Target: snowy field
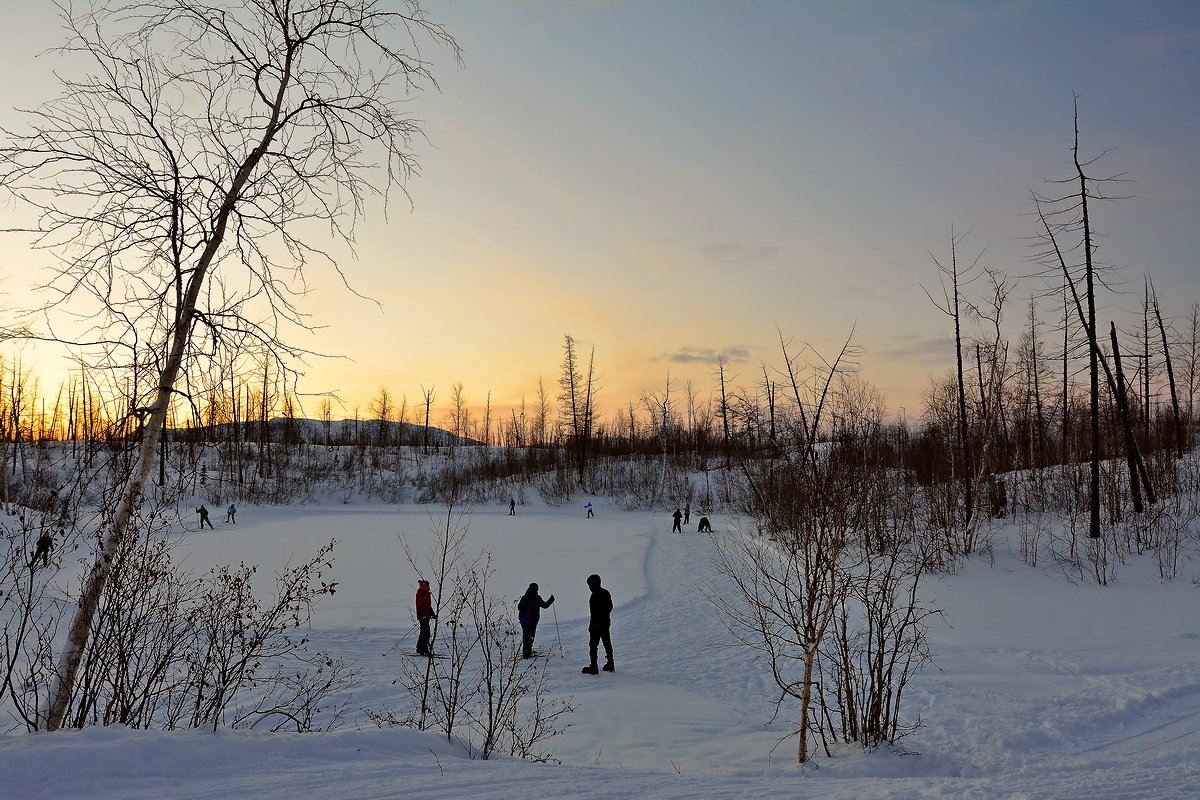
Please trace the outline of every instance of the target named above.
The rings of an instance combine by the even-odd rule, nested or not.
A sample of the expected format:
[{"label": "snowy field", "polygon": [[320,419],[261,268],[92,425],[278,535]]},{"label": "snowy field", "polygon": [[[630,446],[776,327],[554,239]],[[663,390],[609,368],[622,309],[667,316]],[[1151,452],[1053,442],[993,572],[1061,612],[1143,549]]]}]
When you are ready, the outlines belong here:
[{"label": "snowy field", "polygon": [[[338,592],[317,606],[313,635],[316,644],[355,661],[365,680],[354,695],[354,721],[336,733],[302,735],[236,731],[161,733],[114,728],[0,737],[0,798],[123,800],[142,798],[629,798],[1187,798],[1200,798],[1200,589],[1193,583],[1200,566],[1190,561],[1173,584],[1159,583],[1150,562],[1128,562],[1110,587],[1074,585],[1052,570],[1031,570],[1000,546],[994,566],[979,558],[956,575],[930,579],[924,592],[945,615],[931,629],[934,660],[905,692],[905,717],[924,721],[919,732],[901,743],[912,754],[847,748],[802,769],[795,764],[795,738],[785,740],[795,708],[770,724],[776,691],[766,671],[730,641],[705,593],[724,589],[710,572],[711,545],[690,526],[685,535],[671,535],[669,514],[621,513],[594,497],[598,517],[585,520],[581,500],[565,507],[521,506],[512,518],[503,507],[471,509],[468,551],[488,548],[494,556],[493,588],[517,598],[531,580],[558,599],[543,615],[537,645],[553,654],[545,663],[554,692],[576,699],[569,729],[550,744],[561,764],[535,764],[504,758],[475,762],[439,735],[371,725],[365,711],[404,704],[403,689],[392,684],[403,653],[385,654],[405,635],[404,651],[415,641],[411,610],[417,575],[404,559],[399,534],[421,551],[446,512],[437,506],[341,505],[240,509],[236,527],[214,512],[217,530],[185,533],[191,568],[243,561],[260,564],[268,575],[294,553],[298,561],[334,537]],[[581,675],[587,652],[585,577],[600,573],[614,598],[615,674]],[[731,522],[715,516],[718,531]]]}]

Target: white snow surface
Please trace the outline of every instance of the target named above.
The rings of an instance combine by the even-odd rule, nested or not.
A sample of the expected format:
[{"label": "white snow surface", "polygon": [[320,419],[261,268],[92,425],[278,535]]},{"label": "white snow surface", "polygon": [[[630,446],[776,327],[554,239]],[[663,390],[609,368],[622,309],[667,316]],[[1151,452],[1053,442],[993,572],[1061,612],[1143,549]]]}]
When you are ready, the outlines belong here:
[{"label": "white snow surface", "polygon": [[[421,551],[446,513],[437,506],[346,505],[240,508],[236,527],[214,511],[215,531],[187,532],[188,563],[195,570],[222,563],[259,563],[267,574],[335,537],[337,594],[321,601],[312,627],[315,644],[356,662],[364,676],[353,705],[356,721],[333,733],[296,734],[243,731],[147,732],[115,727],[0,737],[0,798],[122,800],[142,798],[614,798],[1030,798],[1200,798],[1200,604],[1194,560],[1173,583],[1158,582],[1150,559],[1123,564],[1113,586],[1075,585],[1053,570],[1031,569],[1001,548],[992,562],[978,557],[957,574],[930,578],[923,594],[945,614],[930,629],[935,664],[926,667],[906,690],[903,715],[924,725],[898,748],[868,753],[847,745],[803,768],[796,764],[793,731],[793,706],[771,722],[776,691],[765,666],[732,642],[705,593],[724,588],[711,572],[711,542],[695,533],[696,516],[683,535],[670,534],[670,513],[622,512],[594,496],[563,507],[524,505],[510,518],[505,506],[471,508],[468,550],[490,549],[497,572],[490,585],[517,598],[532,580],[557,603],[544,613],[538,636],[553,690],[577,702],[568,730],[551,744],[559,764],[537,764],[509,758],[470,760],[461,746],[436,734],[370,724],[364,710],[403,706],[402,688],[392,685],[401,652],[384,653],[411,631],[416,574],[403,558],[400,533]],[[600,573],[614,598],[615,674],[581,675],[587,656],[587,574]],[[585,519],[582,504],[591,499],[597,518]],[[732,521],[717,516],[713,525],[728,530]]]}]

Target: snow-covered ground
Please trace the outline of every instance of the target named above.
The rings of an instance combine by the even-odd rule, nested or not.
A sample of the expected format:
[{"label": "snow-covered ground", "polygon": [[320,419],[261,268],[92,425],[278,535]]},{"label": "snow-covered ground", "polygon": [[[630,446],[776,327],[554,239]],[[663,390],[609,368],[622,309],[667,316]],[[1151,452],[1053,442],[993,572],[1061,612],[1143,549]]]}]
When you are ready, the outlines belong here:
[{"label": "snow-covered ground", "polygon": [[[328,734],[272,734],[249,731],[158,733],[114,728],[0,737],[0,798],[256,798],[744,798],[1200,798],[1200,589],[1192,582],[1200,567],[1191,561],[1171,585],[1156,581],[1151,563],[1129,562],[1111,587],[1074,585],[1052,571],[1029,569],[1001,548],[994,566],[977,559],[957,574],[929,580],[925,594],[946,616],[930,630],[936,664],[925,668],[905,693],[906,717],[921,716],[923,727],[902,745],[920,755],[849,748],[801,769],[795,763],[795,739],[786,739],[794,712],[770,725],[775,691],[766,670],[730,641],[705,593],[723,588],[710,572],[711,545],[691,527],[684,535],[671,535],[669,514],[623,513],[592,497],[598,517],[585,520],[581,502],[564,507],[522,506],[514,518],[502,507],[471,509],[468,550],[490,549],[496,571],[490,586],[518,598],[531,580],[558,600],[543,616],[537,644],[554,654],[545,664],[554,691],[576,699],[569,729],[551,745],[561,764],[535,764],[504,758],[475,762],[442,737],[401,728],[377,729],[364,710],[404,704],[403,690],[392,684],[403,654],[387,651],[412,630],[411,605],[417,576],[404,559],[398,533],[421,549],[446,512],[435,506],[343,505],[240,509],[237,526],[217,524],[217,531],[186,533],[191,567],[247,561],[278,569],[292,552],[302,559],[332,537],[341,541],[335,552],[339,591],[318,606],[312,635],[318,645],[355,661],[364,678],[352,708],[360,722]],[[613,595],[616,674],[585,675],[587,574],[598,572]]]}]

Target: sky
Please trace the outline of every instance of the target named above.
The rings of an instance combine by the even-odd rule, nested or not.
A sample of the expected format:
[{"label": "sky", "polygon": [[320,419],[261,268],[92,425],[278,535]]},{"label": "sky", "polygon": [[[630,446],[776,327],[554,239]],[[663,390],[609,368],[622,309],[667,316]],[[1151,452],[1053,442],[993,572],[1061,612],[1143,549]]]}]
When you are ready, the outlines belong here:
[{"label": "sky", "polygon": [[[1127,199],[1096,209],[1102,259],[1117,266],[1124,284],[1102,298],[1101,318],[1121,321],[1139,308],[1143,274],[1151,274],[1168,316],[1181,318],[1200,297],[1200,4],[1185,2],[586,2],[456,0],[424,4],[464,48],[461,68],[444,52],[429,51],[441,88],[411,97],[405,109],[422,121],[427,140],[415,143],[420,170],[386,214],[375,207],[357,229],[356,260],[340,262],[362,300],[330,273],[318,275],[304,307],[321,328],[299,345],[346,358],[309,360],[300,388],[309,393],[336,392],[347,414],[366,407],[381,387],[415,405],[425,386],[446,400],[459,382],[469,403],[502,408],[535,398],[539,376],[554,394],[565,333],[595,357],[601,411],[607,414],[668,383],[680,398],[690,380],[702,399],[714,390],[715,358],[724,354],[735,383],[752,385],[766,363],[778,365],[781,338],[831,356],[853,331],[863,377],[881,390],[891,412],[915,416],[924,388],[953,365],[951,328],[921,287],[940,293],[933,257],[948,257],[950,230],[971,231],[962,248],[1015,279],[1032,273],[1030,192],[1071,173],[1072,94],[1078,94],[1082,154],[1102,157],[1096,171],[1127,176]],[[6,87],[0,125],[8,123],[8,107],[54,96],[53,56],[36,54],[60,41],[52,9],[21,3],[0,33],[0,69],[27,77]],[[0,304],[20,308],[33,281],[26,253],[0,243]],[[1038,279],[1020,280],[1005,313],[1019,324],[1029,296],[1046,288]],[[51,373],[58,357],[43,354],[36,368]]]}]

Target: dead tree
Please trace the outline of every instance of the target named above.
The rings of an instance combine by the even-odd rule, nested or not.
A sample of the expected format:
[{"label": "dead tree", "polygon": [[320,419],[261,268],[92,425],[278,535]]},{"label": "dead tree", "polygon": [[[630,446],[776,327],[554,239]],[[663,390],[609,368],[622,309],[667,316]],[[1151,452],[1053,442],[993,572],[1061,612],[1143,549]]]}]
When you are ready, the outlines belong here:
[{"label": "dead tree", "polygon": [[1168,378],[1168,383],[1172,406],[1173,437],[1176,449],[1176,456],[1182,459],[1184,452],[1184,438],[1181,421],[1181,416],[1175,377],[1166,331],[1153,282],[1149,281],[1150,298],[1159,331]]},{"label": "dead tree", "polygon": [[595,390],[594,349],[590,352],[585,373],[573,337],[565,334],[563,348],[563,359],[559,378],[560,392],[558,396],[563,421],[570,435],[572,447],[575,452],[576,467],[580,484],[584,482],[587,466],[588,448],[594,422],[594,394]]},{"label": "dead tree", "polygon": [[[1092,202],[1121,198],[1103,193],[1104,185],[1124,180],[1120,175],[1097,179],[1086,172],[1102,155],[1087,161],[1081,160],[1079,128],[1078,99],[1076,95],[1073,107],[1073,136],[1072,155],[1074,174],[1068,178],[1050,181],[1074,189],[1058,196],[1032,195],[1046,250],[1038,256],[1056,271],[1060,269],[1072,297],[1088,342],[1090,430],[1089,514],[1089,538],[1101,537],[1100,500],[1100,469],[1101,453],[1099,374],[1102,363],[1108,375],[1110,387],[1116,394],[1115,383],[1101,352],[1096,323],[1096,292],[1100,281],[1091,213]],[[1077,236],[1080,242],[1064,248],[1063,238]],[[1069,265],[1066,255],[1078,251],[1077,263]],[[1081,280],[1084,287],[1082,299],[1075,280]]]},{"label": "dead tree", "polygon": [[727,388],[727,379],[725,369],[726,360],[725,355],[720,355],[717,362],[717,376],[719,381],[720,395],[720,411],[722,423],[724,460],[726,473],[730,473],[732,469],[731,456],[731,442],[729,404]]},{"label": "dead tree", "polygon": [[[961,289],[974,278],[967,277],[978,265],[983,253],[978,254],[968,270],[960,270],[957,258],[957,248],[970,233],[956,234],[952,227],[950,242],[950,261],[948,267],[930,254],[939,271],[943,296],[941,301],[935,300],[926,289],[926,295],[937,309],[952,319],[954,328],[958,408],[957,441],[961,465],[965,524],[970,526],[975,506],[973,479],[974,472],[967,409],[963,358]],[[950,283],[949,289],[945,284],[948,279]]]},{"label": "dead tree", "polygon": [[[1184,385],[1186,389],[1187,407],[1186,412],[1187,424],[1189,432],[1195,420],[1194,411],[1195,398],[1200,384],[1200,303],[1194,302],[1189,308],[1187,346],[1184,363]],[[1188,442],[1190,443],[1190,432]]]},{"label": "dead tree", "polygon": [[429,454],[430,417],[432,405],[436,395],[436,390],[434,385],[426,389],[423,384],[421,386],[423,399],[424,409],[423,442],[422,450],[425,455]]},{"label": "dead tree", "polygon": [[1144,510],[1138,472],[1138,451],[1132,429],[1130,412],[1115,323],[1110,321],[1110,339],[1115,370],[1116,386],[1115,396],[1126,445],[1126,455],[1130,478],[1130,491],[1135,513],[1140,513]]},{"label": "dead tree", "polygon": [[[47,310],[90,299],[98,308],[93,340],[103,340],[116,319],[138,330],[137,347],[129,365],[145,371],[135,394],[148,419],[129,476],[106,524],[101,547],[85,581],[61,657],[44,724],[51,731],[61,725],[107,575],[149,476],[176,383],[200,351],[253,340],[283,357],[302,352],[284,341],[284,331],[304,324],[294,300],[307,286],[302,272],[313,258],[334,262],[304,236],[316,221],[347,243],[370,194],[400,186],[415,164],[410,142],[421,128],[401,113],[399,93],[435,83],[417,43],[431,40],[458,55],[457,45],[443,28],[429,20],[416,1],[386,6],[377,0],[316,0],[300,6],[254,0],[218,9],[196,0],[152,0],[62,13],[69,38],[62,50],[89,59],[93,72],[77,79],[61,78],[64,93],[31,113],[24,132],[5,131],[0,151],[0,186],[34,217],[22,230],[61,258],[46,284],[55,292]],[[390,43],[396,30],[413,45],[407,51]]]}]

